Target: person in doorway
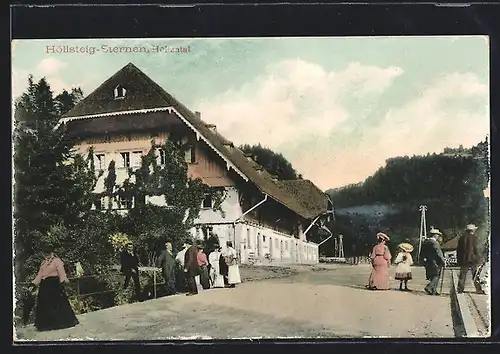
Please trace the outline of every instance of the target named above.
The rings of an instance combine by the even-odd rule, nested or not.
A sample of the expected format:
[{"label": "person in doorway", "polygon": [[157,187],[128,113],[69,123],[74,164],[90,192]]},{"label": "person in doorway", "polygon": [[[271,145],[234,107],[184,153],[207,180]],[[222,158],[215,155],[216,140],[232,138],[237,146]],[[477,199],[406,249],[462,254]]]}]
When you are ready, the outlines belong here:
[{"label": "person in doorway", "polygon": [[53,253],[53,247],[50,245],[44,245],[42,249],[44,259],[36,277],[32,282],[32,287],[39,286],[36,309],[35,310],[35,326],[38,331],[44,331],[68,328],[76,326],[79,322],[69,302],[64,286],[68,281],[64,267],[63,261]]},{"label": "person in doorway", "polygon": [[[412,279],[411,267],[413,264],[413,259],[411,253],[413,250],[413,246],[408,243],[401,243],[398,247],[399,252],[395,260],[396,267],[395,274],[395,279],[400,281],[399,291],[409,291],[408,286],[408,281]],[[404,288],[402,287],[404,283]]]},{"label": "person in doorway", "polygon": [[211,265],[210,270],[210,276],[212,288],[224,288],[224,278],[220,271],[221,248],[218,244],[214,246],[215,250],[209,254],[209,264]]},{"label": "person in doorway", "polygon": [[372,265],[372,271],[370,275],[369,280],[368,289],[373,290],[389,290],[389,269],[391,258],[391,254],[386,244],[390,239],[385,233],[380,232],[376,235],[379,242],[374,246],[370,257]]},{"label": "person in doorway", "polygon": [[429,295],[439,295],[437,289],[440,277],[445,265],[445,259],[443,253],[439,244],[438,239],[442,234],[438,229],[432,228],[430,231],[430,236],[424,242],[422,246],[422,251],[426,273],[426,278],[429,282],[424,291]]},{"label": "person in doorway", "polygon": [[196,245],[192,245],[185,251],[184,264],[184,272],[186,275],[187,289],[188,293],[185,295],[190,296],[198,294],[198,289],[195,277],[199,275],[198,256],[198,249]]},{"label": "person in doorway", "polygon": [[460,268],[457,292],[459,293],[463,293],[468,272],[471,271],[473,277],[473,281],[477,294],[485,294],[481,286],[480,278],[477,273],[479,266],[483,263],[483,258],[478,248],[478,239],[476,231],[477,227],[473,224],[466,225],[465,231],[458,240],[457,251],[457,262]]},{"label": "person in doorway", "polygon": [[131,279],[133,280],[134,286],[135,295],[136,299],[139,299],[141,290],[141,287],[139,277],[139,269],[138,271],[139,264],[139,260],[136,249],[130,241],[125,247],[121,254],[121,273],[125,276],[124,285],[125,290],[129,285]]},{"label": "person in doorway", "polygon": [[203,289],[205,290],[210,288],[210,281],[208,271],[208,262],[207,257],[204,251],[203,245],[200,243],[196,246],[198,247],[198,251],[197,260],[199,268],[200,283]]},{"label": "person in doorway", "polygon": [[236,284],[241,283],[241,279],[240,275],[239,268],[237,261],[237,255],[236,251],[233,247],[232,241],[227,241],[226,245],[227,245],[226,249],[223,255],[225,262],[228,267],[228,273],[227,277],[228,283],[230,288],[234,288]]},{"label": "person in doorway", "polygon": [[176,288],[176,261],[172,253],[173,246],[171,241],[167,240],[165,244],[166,249],[163,251],[157,261],[157,266],[162,269],[162,273],[164,277],[165,281],[165,288],[167,296],[171,295],[175,295],[177,293]]}]

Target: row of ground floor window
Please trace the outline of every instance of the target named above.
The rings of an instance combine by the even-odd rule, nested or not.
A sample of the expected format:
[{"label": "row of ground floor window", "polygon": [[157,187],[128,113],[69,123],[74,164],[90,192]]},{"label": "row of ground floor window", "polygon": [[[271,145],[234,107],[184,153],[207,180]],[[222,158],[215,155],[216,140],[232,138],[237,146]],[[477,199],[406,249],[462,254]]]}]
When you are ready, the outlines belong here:
[{"label": "row of ground floor window", "polygon": [[317,244],[274,230],[259,225],[247,223],[241,223],[237,224],[220,224],[200,225],[192,230],[193,236],[198,239],[204,238],[203,228],[208,226],[211,234],[216,234],[222,247],[228,241],[232,241],[234,246],[238,253],[240,262],[244,264],[254,263],[258,264],[277,263],[287,263],[313,264],[319,262],[319,250]]}]

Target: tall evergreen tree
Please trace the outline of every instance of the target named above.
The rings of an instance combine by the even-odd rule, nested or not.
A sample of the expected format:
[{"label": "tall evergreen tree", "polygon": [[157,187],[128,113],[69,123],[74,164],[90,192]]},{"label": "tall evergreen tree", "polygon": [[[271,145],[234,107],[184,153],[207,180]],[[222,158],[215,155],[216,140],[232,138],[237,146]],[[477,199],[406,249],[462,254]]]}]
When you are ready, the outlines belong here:
[{"label": "tall evergreen tree", "polygon": [[57,113],[60,116],[66,113],[71,109],[79,102],[83,99],[83,91],[79,88],[73,88],[69,93],[66,89],[61,93],[55,97]]},{"label": "tall evergreen tree", "polygon": [[62,224],[70,227],[78,222],[84,212],[90,209],[92,186],[94,182],[94,175],[86,162],[86,158],[73,154],[72,149],[74,143],[62,129],[54,130],[59,118],[60,111],[58,107],[72,108],[70,102],[61,102],[54,98],[48,82],[43,78],[37,82],[30,76],[28,80],[28,88],[15,104],[14,150],[14,215],[16,259],[16,273],[21,279],[33,271],[34,265],[30,263],[30,257],[36,253],[42,236],[47,234],[53,225]]}]

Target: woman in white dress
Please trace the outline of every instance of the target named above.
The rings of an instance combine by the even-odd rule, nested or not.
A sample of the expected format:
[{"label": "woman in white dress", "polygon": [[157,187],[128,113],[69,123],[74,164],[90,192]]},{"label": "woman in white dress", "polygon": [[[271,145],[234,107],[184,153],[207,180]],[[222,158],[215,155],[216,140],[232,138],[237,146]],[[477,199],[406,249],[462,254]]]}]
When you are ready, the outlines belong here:
[{"label": "woman in white dress", "polygon": [[[400,281],[400,285],[399,290],[404,291],[409,291],[407,283],[412,277],[411,267],[413,264],[413,260],[411,254],[413,250],[413,246],[408,243],[403,243],[398,246],[399,252],[394,262],[397,266],[395,272],[395,279]],[[404,288],[402,287],[404,282]]]},{"label": "woman in white dress", "polygon": [[239,269],[237,262],[237,255],[236,250],[233,248],[231,240],[226,242],[227,247],[223,255],[225,261],[228,266],[228,279],[229,287],[234,288],[236,284],[241,283],[241,279]]},{"label": "woman in white dress", "polygon": [[221,249],[219,245],[215,245],[215,250],[209,254],[209,264],[211,265],[210,272],[210,276],[213,288],[224,288],[224,279],[222,275],[220,273],[220,269],[219,264],[221,253]]}]

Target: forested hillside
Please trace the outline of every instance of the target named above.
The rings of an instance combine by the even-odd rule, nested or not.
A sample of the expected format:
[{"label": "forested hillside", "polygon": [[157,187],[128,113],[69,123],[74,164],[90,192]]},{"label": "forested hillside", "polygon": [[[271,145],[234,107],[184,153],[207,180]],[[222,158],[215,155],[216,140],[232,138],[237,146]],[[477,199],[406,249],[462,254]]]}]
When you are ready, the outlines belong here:
[{"label": "forested hillside", "polygon": [[427,229],[431,225],[444,231],[444,241],[455,237],[467,223],[475,223],[481,227],[483,236],[486,235],[488,207],[488,201],[483,192],[488,187],[489,175],[488,140],[486,140],[469,149],[459,148],[446,148],[443,153],[421,156],[405,157],[397,157],[387,160],[386,165],[362,183],[328,191],[334,203],[337,214],[336,231],[346,234],[346,253],[362,249],[365,253],[373,243],[375,233],[380,230],[385,231],[392,235],[394,244],[405,239],[416,240],[419,234],[420,220],[419,206],[423,204],[427,205]]}]

